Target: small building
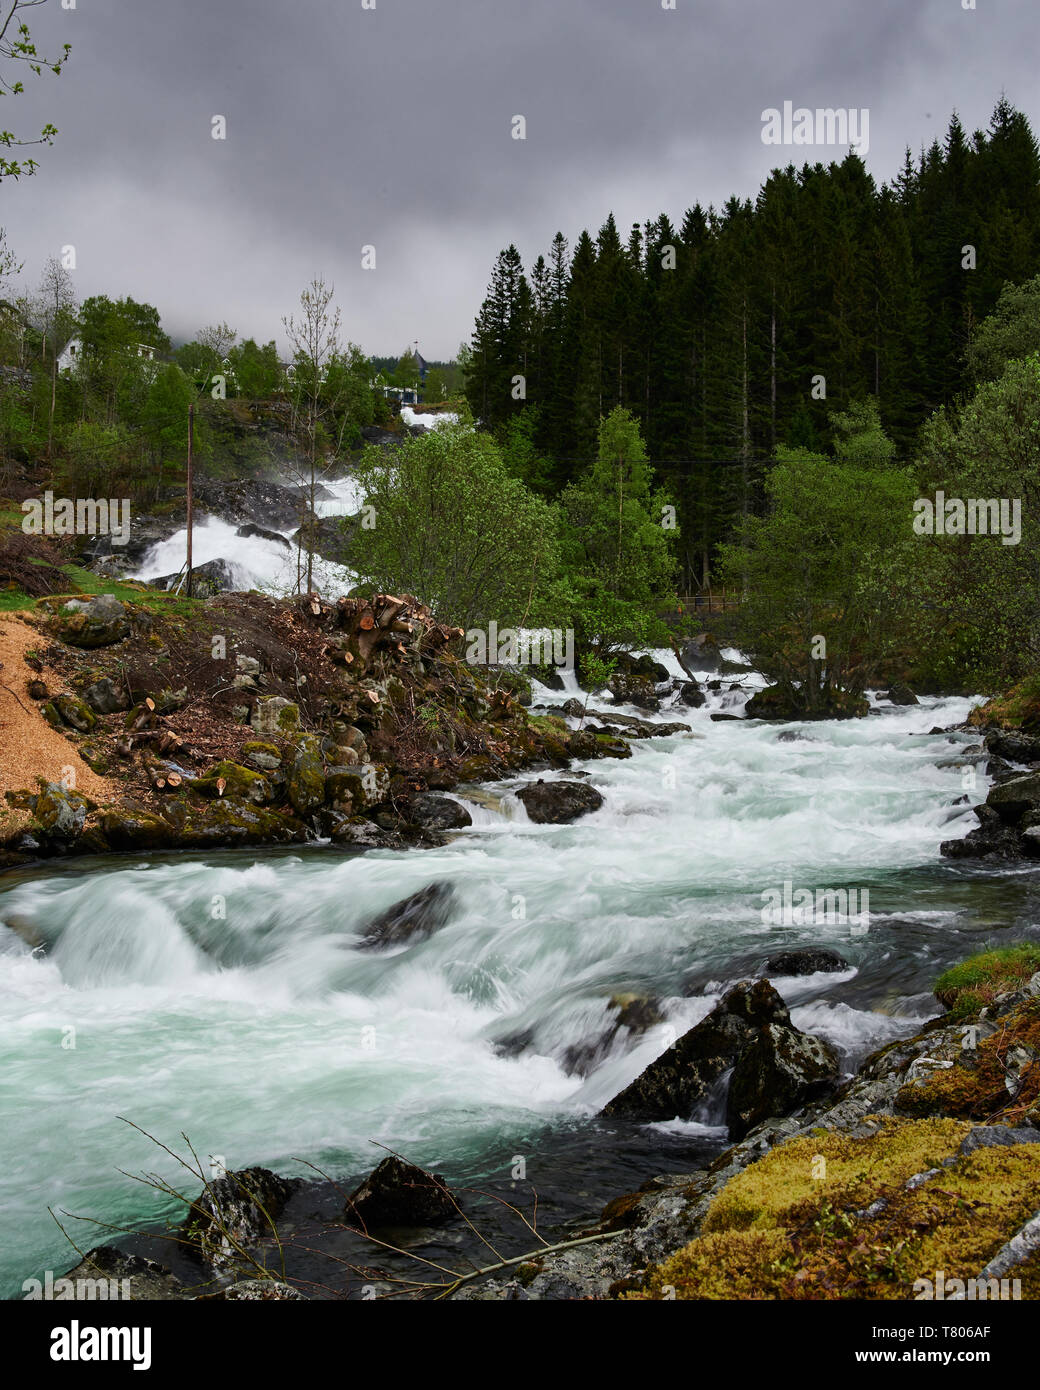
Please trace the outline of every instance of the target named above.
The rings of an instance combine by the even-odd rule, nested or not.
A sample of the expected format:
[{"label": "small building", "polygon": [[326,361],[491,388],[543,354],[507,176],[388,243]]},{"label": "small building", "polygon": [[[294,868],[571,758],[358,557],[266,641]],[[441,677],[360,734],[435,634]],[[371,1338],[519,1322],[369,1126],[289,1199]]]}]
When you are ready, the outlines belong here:
[{"label": "small building", "polygon": [[70,375],[78,363],[82,355],[83,345],[80,337],[74,335],[66,344],[58,358],[57,367],[58,373],[62,375]]}]

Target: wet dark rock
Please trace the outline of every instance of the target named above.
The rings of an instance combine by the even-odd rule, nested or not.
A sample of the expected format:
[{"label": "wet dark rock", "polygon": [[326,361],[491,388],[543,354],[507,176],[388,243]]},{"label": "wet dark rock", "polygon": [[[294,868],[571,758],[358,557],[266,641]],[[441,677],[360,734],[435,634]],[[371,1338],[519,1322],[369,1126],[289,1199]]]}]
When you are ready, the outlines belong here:
[{"label": "wet dark rock", "polygon": [[824,949],[806,948],[777,953],[769,957],[765,964],[764,970],[767,976],[802,976],[820,972],[841,972],[851,968],[849,962],[836,952]]},{"label": "wet dark rock", "polygon": [[195,499],[198,507],[219,517],[231,524],[243,525],[251,523],[281,531],[286,531],[300,524],[303,504],[298,488],[254,478],[243,478],[231,480],[195,479]]},{"label": "wet dark rock", "polygon": [[681,649],[681,661],[685,669],[691,669],[695,671],[719,671],[722,660],[721,653],[713,636],[709,633],[704,633],[685,642]]},{"label": "wet dark rock", "polygon": [[119,1284],[118,1296],[121,1302],[124,1294],[130,1301],[174,1301],[191,1297],[190,1289],[166,1267],[149,1259],[126,1253],[111,1245],[103,1245],[90,1250],[78,1265],[66,1273],[63,1278],[74,1283],[83,1280],[114,1280]]},{"label": "wet dark rock", "polygon": [[887,697],[892,704],[902,707],[919,705],[920,701],[917,696],[906,683],[897,681],[890,686]]},{"label": "wet dark rock", "polygon": [[441,880],[433,883],[416,893],[395,904],[385,912],[366,924],[358,948],[364,950],[385,949],[408,942],[425,939],[445,925],[455,904],[455,890],[449,882]]},{"label": "wet dark rock", "polygon": [[980,821],[979,827],[960,839],[945,841],[940,844],[940,855],[949,858],[1013,860],[1021,857],[1023,851],[1021,835],[1015,827],[1006,823],[993,808],[985,804],[974,809]]},{"label": "wet dark rock", "polygon": [[97,714],[102,716],[126,710],[130,704],[125,691],[108,678],[103,678],[84,690],[83,697],[86,704]]},{"label": "wet dark rock", "polygon": [[[192,596],[196,598],[212,597],[220,593],[232,591],[237,587],[238,582],[232,567],[226,560],[218,558],[192,568]],[[186,577],[180,572],[146,581],[149,587],[168,592],[174,590],[184,593],[186,589]]]},{"label": "wet dark rock", "polygon": [[604,799],[601,793],[593,787],[583,783],[568,781],[557,781],[545,782],[540,780],[520,788],[517,794],[532,821],[539,824],[559,824],[570,823],[582,816],[598,809],[603,805]]},{"label": "wet dark rock", "polygon": [[364,1229],[403,1226],[421,1227],[437,1224],[458,1215],[457,1209],[442,1177],[425,1171],[393,1155],[383,1160],[347,1199],[344,1210],[345,1220],[352,1226]]},{"label": "wet dark rock", "polygon": [[343,517],[324,517],[307,522],[293,533],[293,542],[328,560],[338,563],[346,563],[355,527]]},{"label": "wet dark rock", "polygon": [[679,697],[682,703],[691,708],[702,708],[706,702],[706,695],[695,682],[690,681],[682,683],[679,692]]},{"label": "wet dark rock", "polygon": [[188,1251],[215,1270],[222,1271],[233,1267],[239,1258],[235,1246],[247,1249],[273,1233],[273,1224],[280,1217],[299,1182],[282,1178],[261,1166],[227,1173],[211,1182],[195,1203],[182,1228],[182,1238]]},{"label": "wet dark rock", "polygon": [[236,529],[236,536],[243,538],[254,538],[266,540],[280,545],[291,550],[292,546],[290,541],[283,535],[276,531],[272,531],[254,523],[247,523]]},{"label": "wet dark rock", "polygon": [[664,1021],[665,1016],[658,1000],[649,996],[632,993],[623,993],[612,996],[607,1007],[616,1014],[618,1025],[627,1028],[634,1034],[641,1034]]},{"label": "wet dark rock", "polygon": [[991,788],[985,805],[995,811],[1005,824],[1015,824],[1027,813],[1040,807],[1040,773],[1022,773]]},{"label": "wet dark rock", "polygon": [[985,736],[985,746],[988,751],[1000,758],[1009,762],[1025,764],[1040,763],[1040,737],[1024,734],[1019,731],[992,730]]},{"label": "wet dark rock", "polygon": [[420,794],[411,801],[409,809],[409,819],[415,824],[427,829],[442,830],[460,829],[472,825],[472,816],[460,803],[447,797],[425,794]]},{"label": "wet dark rock", "polygon": [[615,672],[608,681],[607,688],[619,703],[634,705],[639,708],[654,710],[659,708],[660,702],[655,690],[653,681],[645,677]]},{"label": "wet dark rock", "polygon": [[734,985],[707,1018],[690,1030],[605,1107],[603,1114],[655,1121],[691,1117],[726,1071],[733,1070],[727,1101],[727,1119],[732,1137],[740,1137],[769,1115],[784,1115],[815,1097],[838,1079],[838,1058],[826,1043],[793,1027],[783,999],[765,979]]}]

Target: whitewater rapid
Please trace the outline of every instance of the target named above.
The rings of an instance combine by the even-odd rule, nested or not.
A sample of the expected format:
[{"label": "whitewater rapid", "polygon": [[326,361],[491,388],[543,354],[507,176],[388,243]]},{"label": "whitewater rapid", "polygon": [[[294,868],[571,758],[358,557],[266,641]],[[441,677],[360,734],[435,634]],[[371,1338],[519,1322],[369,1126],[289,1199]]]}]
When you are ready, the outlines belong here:
[{"label": "whitewater rapid", "polygon": [[[946,699],[849,722],[786,726],[710,720],[725,698],[742,705],[746,690],[718,693],[704,710],[669,709],[662,717],[688,721],[690,733],[635,744],[632,759],[579,765],[606,798],[602,809],[570,826],[534,826],[515,797],[517,782],[459,792],[476,822],[444,848],[409,853],[314,850],[80,862],[6,876],[0,899],[0,942],[0,1090],[5,1114],[0,1199],[6,1233],[0,1252],[0,1287],[70,1261],[48,1205],[118,1223],[153,1219],[170,1207],[116,1170],[178,1173],[171,1160],[116,1118],[122,1115],[169,1144],[185,1132],[201,1155],[218,1155],[232,1168],[259,1162],[298,1175],[300,1157],[341,1178],[373,1166],[373,1139],[428,1164],[460,1165],[540,1125],[571,1124],[594,1112],[715,1003],[728,982],[757,971],[770,951],[806,944],[833,946],[850,961],[846,973],[777,982],[800,1025],[832,1039],[849,1062],[936,1012],[930,982],[992,923],[963,874],[938,857],[939,843],[969,829],[971,805],[957,805],[976,757],[960,753],[970,735],[910,737],[964,720],[972,702]],[[456,889],[454,914],[436,935],[388,956],[356,950],[363,925],[394,902],[440,879]],[[864,936],[836,924],[777,928],[763,922],[763,894],[789,881],[808,888],[869,888],[872,924]],[[666,1020],[641,1037],[610,1031],[609,997],[633,990],[659,999]],[[574,1050],[592,1043],[592,1063],[575,1071]],[[986,795],[981,775],[968,801]]]}]

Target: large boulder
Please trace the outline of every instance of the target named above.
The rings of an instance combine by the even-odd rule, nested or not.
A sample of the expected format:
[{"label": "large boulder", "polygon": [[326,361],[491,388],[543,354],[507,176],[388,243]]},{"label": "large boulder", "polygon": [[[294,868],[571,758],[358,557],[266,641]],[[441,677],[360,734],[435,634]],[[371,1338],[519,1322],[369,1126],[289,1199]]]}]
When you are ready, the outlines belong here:
[{"label": "large boulder", "polygon": [[[238,578],[232,565],[220,557],[191,568],[191,593],[194,598],[204,598],[213,597],[220,593],[232,591],[238,586]],[[147,580],[147,586],[165,591],[177,589],[182,593],[186,592],[185,575],[181,572]]]},{"label": "large boulder", "polygon": [[442,1176],[429,1173],[394,1156],[390,1156],[383,1160],[346,1200],[344,1215],[349,1224],[363,1229],[398,1226],[429,1226],[458,1215],[457,1208]]},{"label": "large boulder", "polygon": [[640,708],[655,710],[659,708],[660,701],[656,694],[654,682],[645,676],[615,672],[609,679],[607,688],[617,702],[635,705]]},{"label": "large boulder", "polygon": [[369,921],[363,929],[362,939],[358,944],[362,950],[384,949],[405,943],[425,939],[447,922],[455,901],[455,890],[447,881],[437,881],[397,903],[383,913]]},{"label": "large boulder", "polygon": [[541,824],[557,824],[570,823],[582,816],[598,809],[603,805],[604,798],[598,790],[584,782],[562,781],[539,781],[522,787],[516,794],[523,804],[531,821]]},{"label": "large boulder", "polygon": [[718,645],[711,633],[702,633],[684,643],[681,650],[681,661],[685,669],[696,671],[719,671],[722,658]]},{"label": "large boulder", "polygon": [[920,703],[918,697],[905,682],[896,681],[892,683],[888,692],[888,700],[894,705],[903,707],[914,706]]},{"label": "large boulder", "polygon": [[227,760],[223,760],[208,770],[203,777],[195,779],[191,785],[194,792],[208,799],[227,797],[252,802],[257,805],[264,805],[271,801],[273,793],[271,784],[265,776],[258,772]]},{"label": "large boulder", "polygon": [[252,712],[251,725],[260,738],[280,737],[290,737],[298,731],[300,723],[300,713],[298,704],[280,696],[259,697]]},{"label": "large boulder", "polygon": [[298,815],[305,817],[314,813],[324,804],[326,793],[324,763],[319,740],[314,735],[302,735],[287,775],[286,786],[288,797]]},{"label": "large boulder", "polygon": [[130,629],[124,605],[110,595],[98,595],[88,600],[71,599],[62,604],[52,624],[52,630],[60,640],[70,645],[86,649],[95,649],[121,642],[129,633]]},{"label": "large boulder", "polygon": [[1040,773],[1024,773],[992,787],[987,798],[986,805],[997,814],[1005,824],[1014,824],[1029,812],[1040,809]]},{"label": "large boulder", "polygon": [[767,959],[764,969],[766,976],[802,976],[820,972],[841,972],[851,968],[849,962],[836,952],[831,950],[811,948],[805,948],[776,953]]},{"label": "large boulder", "polygon": [[[123,1301],[176,1301],[191,1298],[191,1290],[165,1266],[144,1257],[126,1253],[113,1246],[103,1245],[91,1249],[79,1264],[64,1275],[63,1279],[76,1286],[82,1281],[93,1281],[83,1287],[97,1296],[99,1281],[109,1281],[108,1298]],[[55,1294],[61,1283],[55,1280]],[[83,1297],[77,1288],[76,1298]]]},{"label": "large boulder", "polygon": [[86,705],[96,714],[102,716],[124,711],[130,706],[126,691],[119,687],[110,679],[106,677],[99,680],[84,690],[83,699]]},{"label": "large boulder", "polygon": [[679,692],[679,697],[682,703],[691,708],[700,708],[705,705],[707,697],[696,682],[688,681],[681,684]]},{"label": "large boulder", "polygon": [[831,1090],[839,1075],[838,1059],[830,1045],[818,1037],[806,1034],[788,1024],[770,1023],[758,1031],[748,1047],[737,1057],[727,1099],[727,1121],[732,1139],[740,1139],[769,1117],[785,1115]]},{"label": "large boulder", "polygon": [[827,1044],[796,1029],[781,997],[766,980],[742,982],[731,988],[708,1017],[691,1029],[606,1106],[603,1114],[653,1121],[692,1117],[727,1071],[733,1071],[725,1110],[732,1137],[740,1137],[768,1115],[784,1115],[815,1097],[838,1079],[838,1059]]},{"label": "large boulder", "polygon": [[87,804],[84,799],[59,784],[50,783],[46,786],[36,799],[34,809],[34,818],[48,839],[67,842],[76,839],[83,831],[87,809]]},{"label": "large boulder", "polygon": [[429,794],[420,794],[411,800],[408,817],[411,822],[425,829],[442,830],[451,830],[472,826],[472,816],[459,802],[448,797]]},{"label": "large boulder", "polygon": [[299,1181],[282,1178],[261,1166],[228,1173],[209,1183],[204,1193],[196,1200],[183,1228],[183,1240],[188,1251],[218,1272],[232,1268],[241,1257],[239,1252],[274,1234],[274,1223],[282,1213]]},{"label": "large boulder", "polygon": [[1011,763],[1030,764],[1040,764],[1040,737],[1023,733],[1016,730],[992,730],[985,736],[985,747],[990,753]]}]

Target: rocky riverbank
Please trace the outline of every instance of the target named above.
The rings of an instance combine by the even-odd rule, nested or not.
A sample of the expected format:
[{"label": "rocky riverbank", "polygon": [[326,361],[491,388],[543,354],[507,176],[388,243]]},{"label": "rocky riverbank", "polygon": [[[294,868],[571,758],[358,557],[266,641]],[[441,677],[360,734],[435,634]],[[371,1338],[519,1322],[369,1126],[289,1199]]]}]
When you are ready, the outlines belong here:
[{"label": "rocky riverbank", "polygon": [[[5,787],[0,846],[5,867],[55,855],[298,843],[317,840],[358,847],[442,844],[446,833],[471,823],[463,802],[446,795],[461,787],[528,771],[567,769],[574,759],[631,756],[629,742],[614,728],[574,730],[557,714],[530,714],[528,682],[516,673],[475,669],[462,658],[462,632],[444,625],[412,597],[276,600],[256,593],[220,595],[202,603],[145,606],[111,598],[43,598],[33,611],[7,619],[22,631],[21,652],[5,672],[11,739],[30,751],[58,732],[68,749],[40,760],[24,784]],[[567,821],[596,807],[594,788],[555,779],[532,793],[532,819]]]},{"label": "rocky riverbank", "polygon": [[[606,1115],[690,1115],[723,1076],[731,1146],[705,1171],[659,1176],[609,1202],[593,1225],[557,1235],[523,1254],[490,1261],[481,1276],[448,1273],[422,1290],[421,1256],[438,1229],[461,1223],[465,1198],[441,1178],[390,1155],[344,1201],[337,1226],[374,1242],[364,1277],[375,1297],[400,1289],[378,1265],[382,1240],[415,1251],[417,1292],[470,1300],[793,1299],[1036,1298],[1040,1284],[1040,947],[1022,945],[983,955],[945,973],[935,992],[946,1011],[913,1037],[884,1046],[843,1082],[827,1044],[798,1032],[768,979],[743,982],[608,1106]],[[267,1259],[291,1234],[283,1215],[300,1184],[255,1167],[207,1181],[178,1227],[177,1240],[192,1263],[178,1275],[161,1264],[107,1245],[94,1250],[64,1279],[125,1279],[123,1296],[138,1299],[299,1299],[299,1288]],[[438,893],[404,904],[366,937],[376,949],[401,942],[387,926],[424,913],[424,929],[438,929]],[[782,962],[783,970],[840,968],[808,950]]]}]

